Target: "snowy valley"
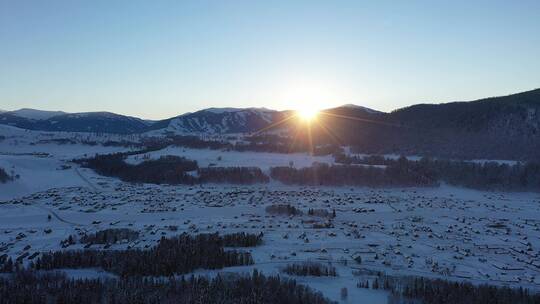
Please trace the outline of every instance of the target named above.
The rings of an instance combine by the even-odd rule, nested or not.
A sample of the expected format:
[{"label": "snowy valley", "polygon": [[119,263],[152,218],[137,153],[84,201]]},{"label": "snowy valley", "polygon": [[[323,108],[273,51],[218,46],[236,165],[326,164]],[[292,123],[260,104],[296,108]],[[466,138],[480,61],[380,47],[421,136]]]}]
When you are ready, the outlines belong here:
[{"label": "snowy valley", "polygon": [[[161,239],[182,235],[248,233],[263,236],[260,246],[242,248],[252,256],[253,263],[216,269],[199,269],[182,274],[209,277],[232,273],[249,274],[255,269],[267,275],[279,275],[310,287],[332,301],[343,303],[389,303],[392,294],[383,288],[374,288],[374,282],[385,277],[420,277],[515,288],[526,288],[533,292],[540,290],[540,194],[536,192],[507,192],[470,189],[443,183],[427,187],[407,186],[372,187],[353,185],[288,185],[272,178],[268,182],[243,184],[220,183],[168,184],[130,183],[115,177],[101,175],[73,160],[126,152],[125,163],[133,166],[167,156],[176,156],[195,161],[200,168],[256,167],[269,176],[273,167],[308,168],[316,164],[339,165],[332,154],[317,155],[307,152],[288,153],[243,151],[167,145],[146,151],[140,144],[149,140],[148,135],[122,135],[91,133],[33,131],[1,125],[0,165],[13,179],[0,184],[0,264],[9,260],[23,267],[33,264],[49,252],[76,250],[147,250],[159,244]],[[99,267],[60,267],[70,278],[114,278],[119,275]],[[318,265],[333,270],[333,275],[296,275],[285,270],[292,265]],[[118,238],[104,242],[82,242],[86,237],[105,231],[132,231],[137,237]],[[345,147],[344,153],[350,157],[360,156]],[[219,139],[226,142],[230,135],[223,135]],[[410,156],[409,161],[419,161],[418,157]],[[387,155],[388,159],[396,159],[396,155]],[[367,168],[371,165],[357,164]]]}]

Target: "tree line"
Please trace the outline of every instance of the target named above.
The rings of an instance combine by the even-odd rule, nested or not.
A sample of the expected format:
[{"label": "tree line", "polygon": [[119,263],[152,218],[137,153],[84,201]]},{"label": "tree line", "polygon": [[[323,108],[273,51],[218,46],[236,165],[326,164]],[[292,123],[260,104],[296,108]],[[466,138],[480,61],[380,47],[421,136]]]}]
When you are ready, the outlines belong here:
[{"label": "tree line", "polygon": [[310,262],[305,262],[303,263],[294,263],[286,265],[282,270],[286,274],[298,276],[318,276],[316,277],[325,276],[332,276],[334,277],[338,275],[334,266],[328,265],[324,265],[320,263]]},{"label": "tree line", "polygon": [[[393,296],[389,303],[401,304],[406,303],[418,303],[419,299],[421,303],[430,304],[444,304],[448,303],[463,304],[536,304],[540,303],[540,294],[531,292],[521,287],[517,288],[501,287],[486,284],[476,285],[464,281],[458,282],[420,277],[395,277],[384,275],[380,275],[371,282],[371,289],[383,289],[391,292]],[[370,288],[369,281],[358,283],[360,288]]]},{"label": "tree line", "polygon": [[[458,161],[423,158],[419,160],[409,160],[403,156],[397,159],[391,159],[376,155],[360,157],[334,153],[336,161],[340,163],[335,165],[317,164],[305,168],[281,167],[273,167],[270,171],[270,177],[285,184],[341,186],[343,185],[362,186],[434,186],[442,182],[453,185],[485,190],[536,191],[540,190],[540,163],[530,162],[510,165],[505,163]],[[139,154],[141,151],[96,156],[92,158],[77,161],[86,167],[94,169],[97,173],[107,176],[117,177],[126,182],[139,182],[161,184],[231,183],[236,184],[268,183],[269,177],[258,167],[216,167],[200,168],[196,161],[176,156],[164,156],[155,160],[147,160],[135,165],[126,163],[125,159],[128,155]],[[191,173],[196,171],[197,175]]]},{"label": "tree line", "polygon": [[265,183],[269,182],[269,177],[263,173],[261,169],[257,167],[210,167],[206,168],[198,168],[198,182],[203,183],[223,183],[244,184]]},{"label": "tree line", "polygon": [[195,178],[186,172],[196,170],[198,167],[196,161],[189,160],[185,158],[176,156],[164,156],[154,160],[147,160],[135,165],[126,163],[125,161],[126,155],[122,153],[105,155],[96,155],[95,157],[87,159],[82,162],[83,166],[91,168],[99,174],[106,176],[117,177],[126,182],[143,182],[159,184],[165,183],[174,184],[195,184]]},{"label": "tree line", "polygon": [[502,163],[491,161],[484,162],[462,161],[439,159],[433,159],[425,157],[419,160],[409,160],[403,156],[397,159],[390,159],[380,155],[362,156],[349,156],[342,154],[335,154],[336,163],[348,164],[381,165],[391,169],[415,166],[427,176],[436,181],[440,181],[453,185],[479,189],[495,190],[536,191],[540,190],[540,163],[531,161],[527,162],[517,162],[514,164]]},{"label": "tree line", "polygon": [[12,277],[0,277],[0,304],[31,303],[41,304],[54,303],[75,303],[79,304],[111,303],[126,304],[137,303],[144,304],[148,303],[207,304],[226,304],[241,303],[264,304],[328,304],[332,303],[320,294],[305,286],[297,284],[294,280],[283,279],[278,276],[264,276],[255,269],[251,275],[241,276],[228,276],[218,275],[214,278],[200,277],[195,276],[163,279],[134,277],[119,279],[68,279],[64,273],[57,272],[41,274],[33,271],[23,271],[15,273]]},{"label": "tree line", "polygon": [[310,167],[301,168],[283,167],[272,167],[270,174],[272,178],[285,184],[308,185],[341,186],[345,185],[368,186],[431,186],[437,184],[437,180],[427,171],[416,163],[397,163],[395,166],[384,168],[369,166],[341,165],[315,164]]},{"label": "tree line", "polygon": [[387,158],[382,155],[348,155],[342,152],[344,151],[340,151],[333,154],[336,163],[344,164],[348,165],[353,164],[376,165],[388,165],[394,162],[391,158]]},{"label": "tree line", "polygon": [[247,233],[243,232],[239,232],[237,233],[227,234],[222,236],[218,241],[222,241],[220,245],[224,247],[254,247],[258,246],[262,244],[264,235],[262,232],[258,234]]},{"label": "tree line", "polygon": [[289,204],[274,204],[267,206],[265,209],[266,212],[271,214],[280,215],[293,216],[302,215],[303,213],[301,210]]},{"label": "tree line", "polygon": [[124,240],[129,241],[133,241],[139,238],[139,233],[140,232],[125,228],[112,228],[98,231],[90,234],[86,234],[81,237],[80,242],[84,244],[113,244],[119,241]]},{"label": "tree line", "polygon": [[442,182],[457,186],[486,190],[527,191],[540,191],[540,163],[530,162],[524,163],[518,162],[512,165],[506,163],[490,162],[477,162],[442,160],[436,160],[428,158],[423,158],[419,160],[409,160],[403,156],[397,159],[390,159],[382,157],[364,157],[362,158],[348,158],[345,164],[338,165],[316,164],[310,167],[297,169],[290,167],[277,167],[271,168],[271,177],[286,184],[339,186],[344,185],[373,186],[434,186]]},{"label": "tree line", "polygon": [[[226,183],[243,184],[266,183],[270,180],[267,175],[263,173],[261,169],[256,167],[217,167],[199,168],[197,162],[183,157],[167,155],[154,160],[149,159],[137,164],[130,164],[125,161],[126,157],[135,153],[114,153],[116,154],[98,155],[91,158],[75,160],[84,167],[90,168],[102,175],[119,178],[123,181],[128,182],[162,184],[186,184],[190,185],[202,183]],[[197,175],[191,173],[196,171]]]},{"label": "tree line", "polygon": [[166,276],[189,273],[198,268],[209,269],[219,269],[232,266],[249,265],[254,264],[250,253],[236,250],[225,250],[225,247],[244,247],[255,246],[261,243],[262,235],[238,234],[223,236],[217,234],[200,234],[194,237],[184,233],[176,237],[170,238],[161,238],[156,246],[146,250],[137,249],[117,250],[69,250],[44,253],[33,262],[29,264],[31,269],[40,270],[48,270],[66,268],[100,268],[123,277],[139,275],[144,276]]}]

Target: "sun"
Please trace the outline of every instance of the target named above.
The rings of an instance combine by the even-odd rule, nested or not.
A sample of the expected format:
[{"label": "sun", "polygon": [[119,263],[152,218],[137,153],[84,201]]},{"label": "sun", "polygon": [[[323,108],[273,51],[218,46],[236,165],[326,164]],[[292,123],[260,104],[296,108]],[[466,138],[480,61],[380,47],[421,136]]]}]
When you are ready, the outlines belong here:
[{"label": "sun", "polygon": [[299,118],[304,121],[306,122],[310,122],[314,120],[317,116],[319,112],[317,109],[313,108],[305,108],[301,109],[298,109],[296,112]]}]

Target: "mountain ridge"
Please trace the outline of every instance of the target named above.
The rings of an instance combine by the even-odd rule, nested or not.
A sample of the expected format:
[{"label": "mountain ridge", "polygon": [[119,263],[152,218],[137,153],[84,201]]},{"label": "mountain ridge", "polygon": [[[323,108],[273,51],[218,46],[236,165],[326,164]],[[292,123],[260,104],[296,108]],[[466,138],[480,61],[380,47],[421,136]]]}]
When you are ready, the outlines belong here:
[{"label": "mountain ridge", "polygon": [[[502,96],[485,98],[472,101],[463,101],[435,104],[416,104],[389,112],[382,112],[359,106],[346,105],[322,111],[312,125],[311,130],[314,142],[318,144],[338,144],[354,147],[356,151],[366,153],[384,153],[417,154],[460,158],[465,157],[503,159],[526,159],[539,157],[540,145],[540,89]],[[152,122],[133,117],[107,112],[68,113],[39,120],[24,118],[9,112],[0,113],[0,123],[26,129],[48,131],[94,132],[106,133],[162,135],[173,134],[185,135],[194,134],[226,134],[235,133],[252,134],[264,130],[294,131],[300,125],[298,120],[289,119],[294,111],[279,111],[262,108],[209,108]]]}]

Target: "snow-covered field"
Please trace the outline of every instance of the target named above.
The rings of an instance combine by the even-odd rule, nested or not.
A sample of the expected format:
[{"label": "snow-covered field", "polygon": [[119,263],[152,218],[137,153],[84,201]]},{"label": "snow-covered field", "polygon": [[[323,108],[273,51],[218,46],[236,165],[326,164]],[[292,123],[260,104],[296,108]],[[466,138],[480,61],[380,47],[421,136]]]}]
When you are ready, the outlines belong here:
[{"label": "snow-covered field", "polygon": [[262,152],[257,153],[249,152],[228,151],[205,149],[194,149],[179,147],[171,147],[141,155],[135,155],[128,157],[126,161],[133,164],[141,162],[146,159],[156,159],[162,156],[171,155],[180,156],[197,161],[200,167],[216,166],[219,167],[235,167],[249,166],[258,167],[266,172],[270,167],[285,166],[292,166],[297,168],[308,167],[315,163],[326,163],[331,164],[335,162],[332,156],[313,156],[306,153],[294,153],[286,154]]},{"label": "snow-covered field", "polygon": [[[347,286],[351,302],[365,299],[366,303],[386,303],[386,292],[355,288],[360,277],[352,273],[358,269],[379,270],[394,274],[409,274],[512,286],[519,286],[540,290],[540,194],[484,192],[445,186],[434,188],[407,188],[293,187],[274,183],[249,186],[215,185],[190,186],[138,185],[123,183],[116,179],[99,176],[87,169],[79,168],[68,160],[87,154],[116,152],[126,148],[77,145],[31,144],[35,139],[18,140],[13,137],[0,142],[0,167],[14,171],[20,178],[0,186],[0,255],[6,254],[15,258],[24,254],[61,249],[60,242],[69,236],[111,228],[129,228],[141,232],[139,240],[130,243],[116,244],[111,248],[143,248],[155,244],[160,237],[182,233],[231,232],[264,232],[264,245],[250,249],[256,265],[224,269],[220,271],[246,272],[255,267],[267,273],[278,273],[283,266],[293,261],[317,261],[331,264],[337,268],[339,277],[294,277],[300,282],[322,291],[330,298],[339,301],[339,290]],[[167,155],[178,155],[197,160],[201,166],[258,166],[264,168],[292,163],[296,167],[309,166],[313,162],[332,162],[331,158],[294,154],[225,152],[216,150],[198,150],[179,148],[168,148],[149,154],[151,158]],[[300,216],[269,215],[264,209],[271,204],[291,204],[305,213]],[[334,219],[307,215],[308,209],[324,209],[337,214]],[[72,276],[91,276],[95,271],[69,270]],[[130,163],[141,161],[139,156],[129,158]],[[216,272],[200,270],[196,273],[211,275]],[[69,248],[82,248],[80,244]],[[99,250],[100,244],[91,247]]]},{"label": "snow-covered field", "polygon": [[14,181],[6,184],[0,184],[0,201],[56,187],[83,186],[89,186],[79,173],[79,169],[70,161],[76,158],[92,156],[98,153],[103,154],[125,151],[129,148],[97,145],[42,143],[44,141],[55,139],[89,140],[101,142],[109,140],[119,140],[123,138],[114,135],[98,136],[93,134],[31,131],[0,125],[0,136],[5,137],[0,142],[0,167],[11,173],[18,176]]}]

